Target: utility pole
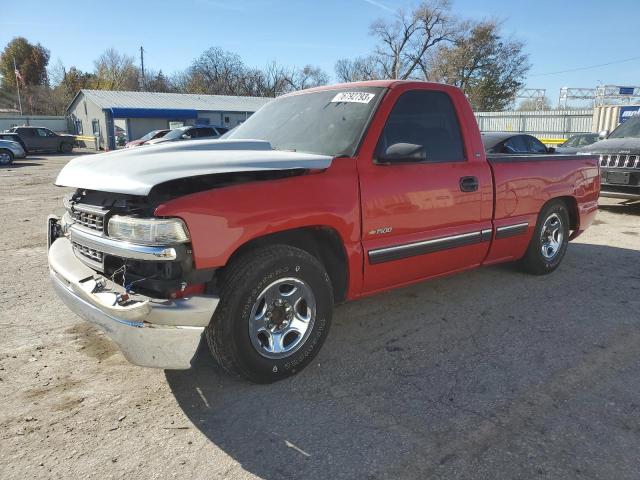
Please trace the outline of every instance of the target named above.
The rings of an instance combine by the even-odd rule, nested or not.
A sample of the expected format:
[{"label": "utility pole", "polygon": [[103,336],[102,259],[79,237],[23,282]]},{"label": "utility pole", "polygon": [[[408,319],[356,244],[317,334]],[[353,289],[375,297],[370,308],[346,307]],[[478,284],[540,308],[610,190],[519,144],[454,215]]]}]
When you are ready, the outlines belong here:
[{"label": "utility pole", "polygon": [[140,48],[141,74],[141,84],[142,90],[145,90],[145,80],[144,59],[144,50],[142,46]]},{"label": "utility pole", "polygon": [[19,105],[20,113],[21,117],[23,115],[19,85],[19,76],[21,77],[18,72],[16,64],[15,57],[13,57],[14,71],[16,82],[17,93]]}]

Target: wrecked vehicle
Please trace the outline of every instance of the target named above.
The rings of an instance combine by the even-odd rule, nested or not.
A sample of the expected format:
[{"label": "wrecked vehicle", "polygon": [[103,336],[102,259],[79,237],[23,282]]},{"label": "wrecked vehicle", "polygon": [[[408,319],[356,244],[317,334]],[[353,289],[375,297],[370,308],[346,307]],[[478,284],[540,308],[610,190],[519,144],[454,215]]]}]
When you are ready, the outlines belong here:
[{"label": "wrecked vehicle", "polygon": [[66,213],[62,218],[51,217],[48,224],[50,273],[55,290],[73,312],[103,329],[131,362],[144,366],[177,369],[189,368],[203,334],[214,357],[224,369],[256,382],[269,382],[289,376],[309,364],[327,337],[335,304],[426,279],[481,266],[517,260],[532,274],[549,274],[561,264],[568,242],[586,229],[596,216],[600,177],[596,157],[551,155],[485,155],[480,133],[464,93],[452,86],[412,81],[374,81],[318,88],[290,94],[272,101],[221,140],[179,142],[146,149],[130,149],[75,159],[60,172],[55,184],[76,189],[65,201]]}]

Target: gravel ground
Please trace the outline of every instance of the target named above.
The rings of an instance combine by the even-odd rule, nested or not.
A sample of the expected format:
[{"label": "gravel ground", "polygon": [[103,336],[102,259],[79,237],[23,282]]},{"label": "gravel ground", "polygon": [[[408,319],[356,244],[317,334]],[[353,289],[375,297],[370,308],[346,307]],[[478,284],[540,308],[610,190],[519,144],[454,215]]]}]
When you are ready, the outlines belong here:
[{"label": "gravel ground", "polygon": [[44,219],[51,212],[61,213],[62,190],[51,185],[56,174],[70,156],[33,157],[0,171],[0,323],[2,330],[0,349],[0,479],[52,478],[268,478],[334,479],[467,478],[573,478],[640,479],[640,206],[605,200],[595,225],[571,246],[560,270],[548,277],[526,276],[508,265],[488,268],[417,285],[338,307],[328,340],[314,363],[294,378],[268,386],[251,385],[221,374],[203,347],[191,371],[150,370],[129,365],[103,334],[74,316],[56,298],[47,279]]}]

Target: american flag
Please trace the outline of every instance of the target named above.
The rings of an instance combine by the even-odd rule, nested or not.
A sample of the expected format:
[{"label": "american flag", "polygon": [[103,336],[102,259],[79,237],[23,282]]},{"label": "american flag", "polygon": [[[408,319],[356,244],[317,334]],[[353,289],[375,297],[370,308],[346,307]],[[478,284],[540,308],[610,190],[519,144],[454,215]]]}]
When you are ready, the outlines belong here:
[{"label": "american flag", "polygon": [[15,72],[16,80],[17,78],[20,82],[24,83],[23,77],[22,76],[17,68],[14,68]]}]

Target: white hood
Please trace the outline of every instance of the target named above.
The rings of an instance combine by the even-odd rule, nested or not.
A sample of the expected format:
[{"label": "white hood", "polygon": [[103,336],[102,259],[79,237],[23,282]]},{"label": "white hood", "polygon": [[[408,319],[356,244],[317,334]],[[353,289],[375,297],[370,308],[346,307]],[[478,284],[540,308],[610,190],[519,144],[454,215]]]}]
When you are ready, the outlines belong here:
[{"label": "white hood", "polygon": [[111,152],[75,158],[62,169],[55,181],[55,185],[109,192],[139,195],[147,195],[154,186],[172,180],[196,176],[222,173],[300,169],[327,169],[331,164],[333,157],[322,155],[272,150],[270,143],[258,140],[196,140],[192,141],[169,142],[159,145],[143,146],[133,149],[124,149]]}]

